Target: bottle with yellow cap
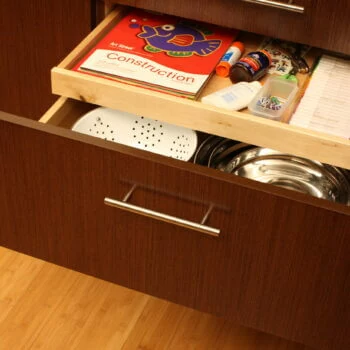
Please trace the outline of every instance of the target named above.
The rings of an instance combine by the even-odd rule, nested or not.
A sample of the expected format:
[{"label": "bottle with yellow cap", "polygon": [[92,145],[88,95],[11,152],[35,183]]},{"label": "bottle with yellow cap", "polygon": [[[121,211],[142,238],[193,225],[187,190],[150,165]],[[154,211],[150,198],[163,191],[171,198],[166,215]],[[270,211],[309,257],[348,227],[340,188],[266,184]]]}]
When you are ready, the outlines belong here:
[{"label": "bottle with yellow cap", "polygon": [[222,77],[227,77],[229,74],[231,66],[235,64],[240,58],[242,55],[244,51],[244,45],[242,42],[236,41],[231,46],[222,58],[220,62],[216,67],[216,74]]}]

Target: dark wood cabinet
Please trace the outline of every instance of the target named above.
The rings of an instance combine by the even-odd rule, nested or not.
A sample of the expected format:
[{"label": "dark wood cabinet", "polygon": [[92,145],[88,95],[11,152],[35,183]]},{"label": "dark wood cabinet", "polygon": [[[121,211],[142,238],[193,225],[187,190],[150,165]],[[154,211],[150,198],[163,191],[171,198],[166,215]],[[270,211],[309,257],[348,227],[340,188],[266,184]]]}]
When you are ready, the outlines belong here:
[{"label": "dark wood cabinet", "polygon": [[[227,317],[241,324],[322,349],[347,348],[350,344],[345,334],[350,320],[344,304],[347,298],[349,255],[349,227],[350,213],[348,208],[300,194],[239,178],[201,167],[95,139],[59,128],[3,115],[0,126],[1,178],[0,196],[2,229],[0,239],[2,245],[58,264],[197,309]],[[121,200],[133,184],[139,185],[129,201],[136,205],[199,223],[210,205],[215,206],[207,224],[221,230],[218,238],[178,226],[106,206],[103,201],[106,196]],[[86,111],[86,105],[79,102],[69,101],[59,110],[61,126],[74,113]]]},{"label": "dark wood cabinet", "polygon": [[349,22],[350,4],[349,0],[337,0],[333,1],[321,0],[314,0],[313,2],[311,11],[312,15],[311,29],[312,37],[307,39],[309,33],[305,32],[305,40],[312,45],[346,54],[346,55],[350,55],[350,43],[348,39],[350,36],[350,27],[347,23]]},{"label": "dark wood cabinet", "polygon": [[[195,0],[191,1],[183,0],[162,2],[154,0],[111,0],[110,2],[118,3],[165,12],[183,17],[235,28],[264,35],[306,44],[334,51],[350,54],[350,26],[346,25],[350,11],[350,2],[346,0],[337,0],[333,1],[323,0],[296,0],[291,3],[304,8],[303,14],[247,2],[243,0]],[[280,0],[279,3],[288,3],[288,1]]]},{"label": "dark wood cabinet", "polygon": [[0,110],[38,120],[56,99],[51,93],[50,80],[50,69],[70,51],[81,40],[91,31],[91,7],[92,1],[82,0],[64,0],[56,1],[34,0],[29,1],[15,0],[10,1],[2,0],[0,4],[0,26],[1,30],[0,75],[1,92],[0,97]]},{"label": "dark wood cabinet", "polygon": [[[350,144],[346,141],[268,121],[255,122],[241,113],[229,114],[217,109],[204,107],[200,103],[94,78],[78,78],[70,70],[71,66],[116,20],[107,18],[108,24],[87,38],[52,74],[60,79],[55,83],[62,91],[83,102],[62,98],[46,113],[41,123],[0,113],[0,244],[36,257],[181,304],[228,318],[238,323],[308,345],[316,349],[350,349],[349,324],[350,209],[346,206],[325,201],[265,184],[255,182],[196,165],[175,160],[75,133],[68,130],[79,117],[96,106],[84,102],[96,103],[151,117],[153,113],[161,120],[252,143],[255,131],[258,145],[280,148],[286,152],[294,148],[303,155],[318,156],[350,169]],[[306,42],[350,54],[349,42],[344,39],[349,33],[344,21],[334,20],[349,14],[349,5],[342,1],[335,1],[333,7],[324,1],[306,0],[294,1],[305,8],[305,14],[291,13],[276,9],[263,8],[240,1],[185,1],[167,2],[122,0],[117,2],[175,14],[296,41]],[[121,201],[133,185],[138,186],[129,201],[135,205],[194,222],[200,222],[209,207],[214,206],[206,225],[221,229],[218,237],[104,205],[104,198],[109,197]],[[31,95],[39,95],[40,84],[29,90],[27,82],[33,82],[32,74],[19,82],[14,79],[2,98],[11,104],[16,91],[29,92],[14,112],[27,116],[34,116],[46,102],[45,98],[33,100]],[[57,43],[60,33],[78,21],[77,7],[82,17],[77,33],[83,34],[90,8],[87,1],[79,8],[78,1],[68,4],[71,13],[59,13],[59,18],[69,17],[68,22],[54,24]],[[4,62],[14,55],[0,55]],[[66,3],[54,2],[57,7]],[[331,20],[325,22],[328,13]]]}]

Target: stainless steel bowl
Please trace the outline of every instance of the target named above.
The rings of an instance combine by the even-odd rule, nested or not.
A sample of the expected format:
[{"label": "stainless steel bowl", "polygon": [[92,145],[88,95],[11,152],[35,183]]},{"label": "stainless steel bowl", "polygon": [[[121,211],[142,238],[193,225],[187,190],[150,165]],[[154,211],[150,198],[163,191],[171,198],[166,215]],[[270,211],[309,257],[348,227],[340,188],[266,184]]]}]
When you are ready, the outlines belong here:
[{"label": "stainless steel bowl", "polygon": [[195,153],[193,161],[196,164],[204,165],[207,166],[209,157],[212,151],[216,146],[216,145],[220,143],[224,138],[218,136],[212,135],[210,135],[200,144]]},{"label": "stainless steel bowl", "polygon": [[342,170],[335,167],[323,164],[319,162],[306,159],[265,148],[255,147],[244,151],[232,158],[226,165],[224,171],[229,172],[247,178],[304,193],[317,197],[344,204],[350,204],[350,182],[348,172]]}]

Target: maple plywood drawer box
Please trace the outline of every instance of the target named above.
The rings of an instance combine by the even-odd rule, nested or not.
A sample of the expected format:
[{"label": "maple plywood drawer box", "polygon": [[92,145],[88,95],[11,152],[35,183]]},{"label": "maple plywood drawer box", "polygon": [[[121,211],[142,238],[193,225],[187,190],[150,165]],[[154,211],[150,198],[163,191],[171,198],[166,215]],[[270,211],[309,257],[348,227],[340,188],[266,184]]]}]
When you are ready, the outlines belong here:
[{"label": "maple plywood drawer box", "polygon": [[[115,108],[199,130],[308,157],[350,169],[350,146],[347,140],[237,113],[231,113],[190,101],[71,72],[70,68],[118,19],[118,8],[86,40],[52,72],[54,92],[71,98],[62,97],[46,114],[40,123],[2,114],[0,125],[1,177],[0,194],[2,230],[0,236],[0,244],[70,268],[194,308],[226,317],[241,324],[321,349],[344,349],[349,347],[348,279],[350,210],[345,206],[201,167],[73,132],[68,130],[78,118],[94,107],[91,103]],[[133,186],[137,187],[129,201],[136,205],[198,224],[212,207],[206,226],[219,230],[214,235],[181,226],[106,206],[103,201],[107,196],[121,201]],[[169,2],[161,4],[163,11],[189,17],[196,17],[184,4],[176,8]],[[133,5],[161,10],[155,1],[129,1]],[[214,17],[205,19],[213,22],[224,17],[213,11],[196,11],[198,19],[207,12]],[[240,4],[246,13],[252,4]],[[214,2],[202,2],[203,6],[213,6]],[[253,29],[242,21],[242,29]],[[305,20],[310,23],[315,20],[313,15]],[[308,9],[311,2],[303,1]],[[265,9],[265,16],[272,15]]]}]

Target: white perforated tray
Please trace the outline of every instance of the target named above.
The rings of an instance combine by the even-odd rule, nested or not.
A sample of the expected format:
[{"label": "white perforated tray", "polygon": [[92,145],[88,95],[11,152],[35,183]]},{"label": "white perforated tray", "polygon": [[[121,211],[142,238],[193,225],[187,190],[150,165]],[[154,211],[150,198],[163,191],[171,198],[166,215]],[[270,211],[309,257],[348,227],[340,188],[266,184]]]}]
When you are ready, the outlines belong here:
[{"label": "white perforated tray", "polygon": [[189,160],[195,152],[197,145],[197,135],[195,131],[166,123],[156,120],[146,118],[142,116],[137,116],[126,112],[100,107],[89,112],[82,117],[73,125],[72,130],[111,141],[163,155],[185,161]]}]

